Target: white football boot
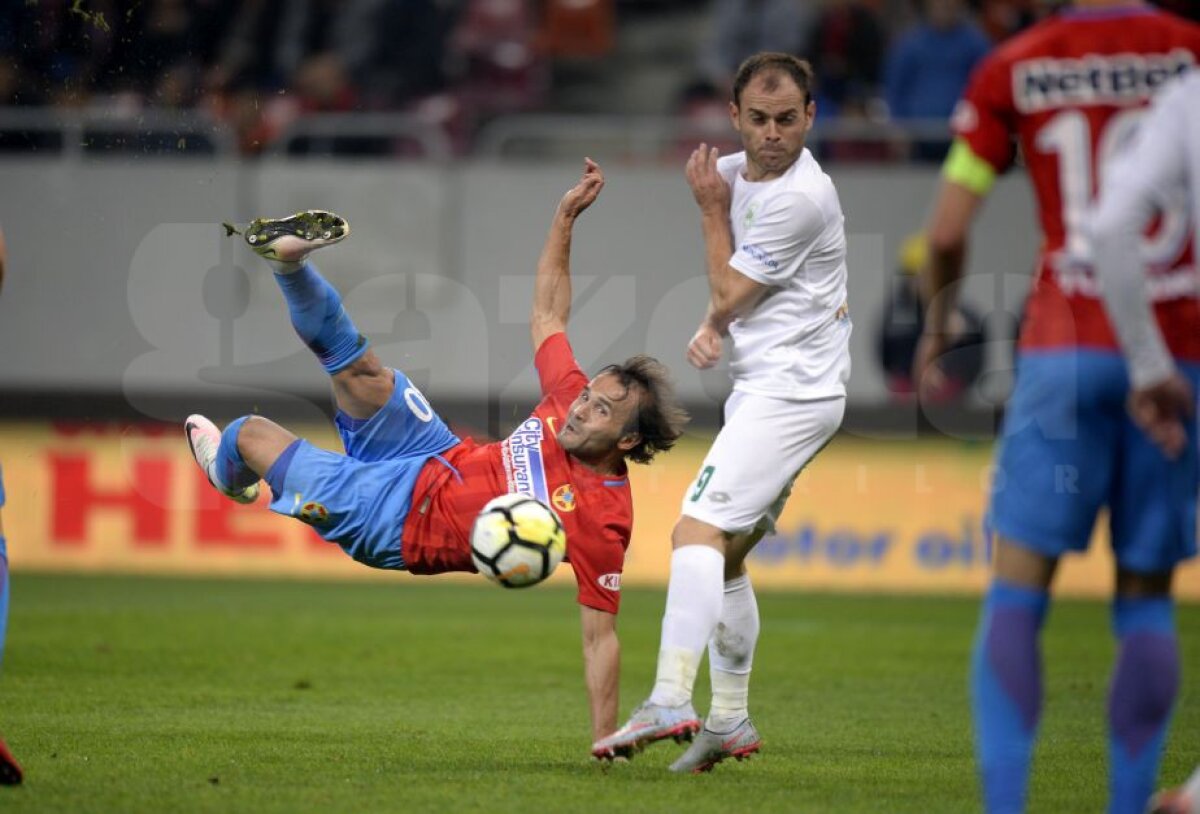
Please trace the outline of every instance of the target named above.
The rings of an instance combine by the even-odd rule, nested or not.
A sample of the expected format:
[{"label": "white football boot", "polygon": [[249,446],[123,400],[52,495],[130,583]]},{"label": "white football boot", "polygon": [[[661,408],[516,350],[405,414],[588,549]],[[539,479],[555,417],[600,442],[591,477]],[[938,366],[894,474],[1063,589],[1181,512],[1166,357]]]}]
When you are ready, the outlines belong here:
[{"label": "white football boot", "polygon": [[257,218],[251,221],[243,233],[230,223],[223,224],[229,235],[240,234],[253,251],[266,259],[284,262],[303,262],[312,251],[339,243],[349,235],[350,227],[345,219],[331,212],[320,210],[309,210],[279,219]]},{"label": "white football boot", "polygon": [[634,710],[629,720],[615,732],[593,744],[592,755],[601,760],[630,756],[651,743],[670,738],[680,743],[691,740],[702,725],[690,701],[675,707],[653,704],[648,700]]},{"label": "white football boot", "polygon": [[670,771],[677,772],[703,773],[709,771],[718,763],[730,757],[740,761],[761,750],[761,737],[752,723],[746,718],[728,733],[717,733],[705,726],[685,753],[669,767]]},{"label": "white football boot", "polygon": [[193,414],[185,420],[185,434],[193,456],[212,486],[222,494],[238,503],[247,504],[255,502],[259,496],[260,490],[258,482],[241,490],[232,491],[223,487],[213,475],[213,466],[221,440],[221,432],[210,420],[200,414]]}]

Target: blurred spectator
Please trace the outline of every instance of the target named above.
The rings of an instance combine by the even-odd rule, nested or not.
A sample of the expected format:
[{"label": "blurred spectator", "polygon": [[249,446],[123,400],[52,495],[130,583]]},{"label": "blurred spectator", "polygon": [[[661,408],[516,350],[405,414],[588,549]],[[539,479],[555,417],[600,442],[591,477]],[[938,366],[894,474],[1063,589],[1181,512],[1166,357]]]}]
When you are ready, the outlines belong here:
[{"label": "blurred spectator", "polygon": [[980,21],[985,32],[993,42],[999,42],[1019,32],[1037,21],[1040,0],[983,0],[980,4]]},{"label": "blurred spectator", "polygon": [[81,106],[87,102],[93,87],[101,83],[103,69],[109,61],[116,39],[111,20],[119,19],[115,3],[110,0],[99,0],[90,4],[85,12],[64,2],[20,3],[10,0],[4,4],[6,39],[11,38],[10,47],[22,79],[18,102],[67,106]]},{"label": "blurred spectator", "polygon": [[605,56],[611,51],[615,43],[615,10],[613,0],[544,0],[543,23],[541,34],[541,50],[547,55],[558,58],[593,59]]},{"label": "blurred spectator", "polygon": [[308,109],[333,110],[394,107],[439,88],[443,82],[442,62],[449,17],[435,0],[290,0],[277,21],[279,36],[274,66],[303,97],[302,104]]},{"label": "blurred spectator", "polygon": [[[991,42],[969,17],[962,0],[924,0],[921,21],[894,41],[888,53],[885,71],[885,96],[890,117],[898,121],[947,122],[966,85],[973,68],[991,47]],[[940,162],[945,157],[950,141],[948,127],[945,134],[935,133],[918,138],[913,144],[911,157],[917,161]]]},{"label": "blurred spectator", "polygon": [[273,90],[282,86],[282,78],[274,73],[274,58],[279,28],[275,23],[283,12],[284,0],[243,0],[229,27],[228,33],[216,49],[216,59],[208,66],[205,86],[212,91],[238,93],[250,90]]},{"label": "blurred spectator", "polygon": [[859,115],[871,109],[871,100],[877,97],[881,73],[881,58],[885,42],[884,30],[875,7],[862,0],[828,0],[811,30],[807,49],[799,55],[812,62],[816,74],[818,110],[825,115]]},{"label": "blurred spectator", "polygon": [[465,8],[451,38],[451,52],[456,68],[456,77],[464,107],[481,121],[494,114],[534,109],[544,101],[549,85],[549,70],[537,47],[539,25],[531,0],[467,0]]},{"label": "blurred spectator", "polygon": [[884,79],[886,100],[890,116],[897,120],[932,119],[947,120],[963,91],[973,67],[990,49],[991,43],[966,13],[962,0],[924,0],[922,20],[894,41],[888,52]]},{"label": "blurred spectator", "polygon": [[816,16],[814,4],[800,0],[715,0],[712,11],[712,33],[700,55],[699,66],[700,78],[718,89],[722,97],[728,97],[730,80],[743,60],[753,54],[764,51],[800,53]]}]

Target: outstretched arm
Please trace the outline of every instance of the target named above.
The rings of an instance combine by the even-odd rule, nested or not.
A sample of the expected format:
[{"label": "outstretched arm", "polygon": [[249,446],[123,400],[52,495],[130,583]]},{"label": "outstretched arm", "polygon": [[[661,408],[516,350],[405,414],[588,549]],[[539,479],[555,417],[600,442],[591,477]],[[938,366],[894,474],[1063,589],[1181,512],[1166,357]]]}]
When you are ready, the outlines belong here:
[{"label": "outstretched arm", "polygon": [[530,322],[532,344],[535,352],[549,336],[565,330],[569,316],[572,296],[569,265],[572,231],[575,219],[595,201],[605,182],[599,166],[589,158],[585,160],[584,172],[578,183],[564,195],[559,204],[538,263]]},{"label": "outstretched arm", "polygon": [[610,734],[616,729],[618,704],[620,653],[619,642],[616,631],[616,615],[585,606],[581,606],[581,615],[585,677],[591,715],[593,742]]}]

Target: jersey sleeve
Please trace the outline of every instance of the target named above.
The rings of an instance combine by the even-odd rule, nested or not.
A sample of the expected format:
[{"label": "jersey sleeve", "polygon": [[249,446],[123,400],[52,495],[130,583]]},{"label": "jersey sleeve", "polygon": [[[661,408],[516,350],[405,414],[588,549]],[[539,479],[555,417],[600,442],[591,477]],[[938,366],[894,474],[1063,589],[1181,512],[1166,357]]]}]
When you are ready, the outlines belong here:
[{"label": "jersey sleeve", "polygon": [[581,605],[614,614],[618,613],[620,602],[620,583],[630,531],[628,526],[617,523],[604,524],[600,533],[588,534],[572,546],[569,542],[569,561],[575,573],[578,588],[577,601]]},{"label": "jersey sleeve", "polygon": [[791,278],[812,249],[825,227],[824,215],[819,208],[808,196],[798,192],[786,192],[772,199],[762,212],[758,213],[752,226],[747,230],[729,262],[731,267],[760,284],[776,286],[784,284]]},{"label": "jersey sleeve", "polygon": [[1163,191],[1187,186],[1190,180],[1194,195],[1196,180],[1188,177],[1188,148],[1200,134],[1200,114],[1195,111],[1200,102],[1200,74],[1161,93],[1133,137],[1106,167],[1105,183],[1089,224],[1097,275],[1111,322],[1128,359],[1131,382],[1136,389],[1158,384],[1170,376],[1174,367],[1162,334],[1156,324],[1146,289],[1146,263],[1138,249],[1144,226],[1161,206]]},{"label": "jersey sleeve", "polygon": [[951,126],[955,136],[965,142],[972,154],[986,161],[998,174],[1006,171],[1015,159],[1015,131],[1016,113],[1012,97],[1009,65],[994,54],[983,59],[972,73],[966,91],[956,107],[951,120]]},{"label": "jersey sleeve", "polygon": [[545,339],[536,351],[534,363],[538,373],[542,394],[546,398],[556,398],[571,402],[588,383],[588,378],[576,361],[570,344],[565,333],[558,332]]}]

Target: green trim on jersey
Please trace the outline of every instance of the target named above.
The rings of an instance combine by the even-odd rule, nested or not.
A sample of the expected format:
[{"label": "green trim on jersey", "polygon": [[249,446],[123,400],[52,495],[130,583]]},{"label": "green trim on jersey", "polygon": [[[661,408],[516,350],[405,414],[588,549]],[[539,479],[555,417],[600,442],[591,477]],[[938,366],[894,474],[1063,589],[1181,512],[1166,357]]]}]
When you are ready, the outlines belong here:
[{"label": "green trim on jersey", "polygon": [[984,159],[975,154],[966,140],[960,137],[955,139],[943,165],[942,174],[944,179],[959,184],[980,197],[987,195],[994,184],[996,175],[994,168]]}]

